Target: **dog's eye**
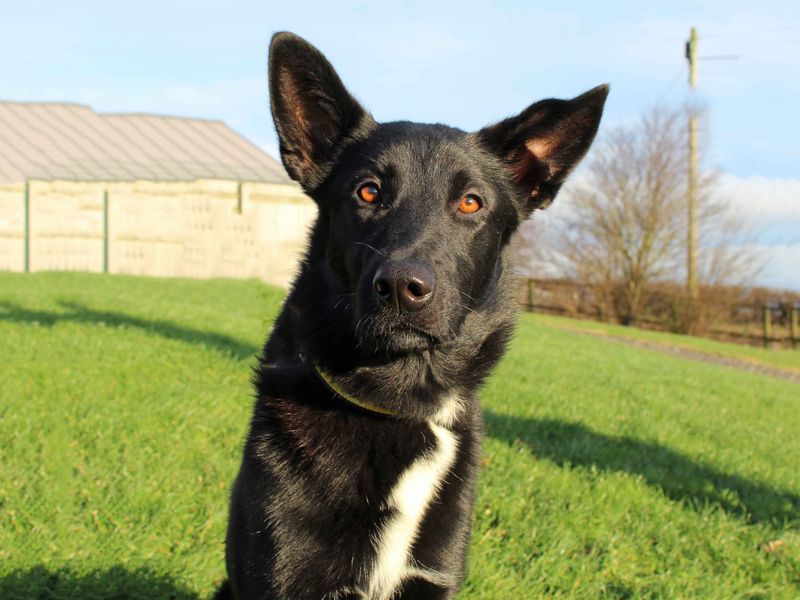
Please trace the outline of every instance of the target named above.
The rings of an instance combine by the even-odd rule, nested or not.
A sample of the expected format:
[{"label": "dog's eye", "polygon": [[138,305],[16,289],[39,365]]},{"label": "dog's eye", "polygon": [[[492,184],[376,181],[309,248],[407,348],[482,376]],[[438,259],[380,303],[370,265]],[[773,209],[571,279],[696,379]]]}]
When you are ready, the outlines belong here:
[{"label": "dog's eye", "polygon": [[359,186],[356,193],[360,200],[369,204],[372,204],[376,202],[380,199],[380,190],[376,184],[371,182],[367,182]]},{"label": "dog's eye", "polygon": [[471,214],[476,212],[482,208],[482,202],[480,198],[473,194],[467,194],[461,198],[458,208],[459,212],[466,214]]}]

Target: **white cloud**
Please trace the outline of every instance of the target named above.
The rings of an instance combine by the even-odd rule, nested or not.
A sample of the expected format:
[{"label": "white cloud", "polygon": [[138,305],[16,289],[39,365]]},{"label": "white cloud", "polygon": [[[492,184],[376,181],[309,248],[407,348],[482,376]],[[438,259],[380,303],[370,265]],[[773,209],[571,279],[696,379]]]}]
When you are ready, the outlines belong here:
[{"label": "white cloud", "polygon": [[[746,215],[747,220],[760,245],[769,246],[800,244],[800,181],[792,179],[769,179],[762,177],[754,177],[742,178],[730,175],[723,175],[720,179],[718,189],[720,197],[726,199],[732,211],[740,215]],[[800,271],[800,257],[797,266]]]},{"label": "white cloud", "polygon": [[758,264],[762,265],[762,269],[757,275],[753,284],[759,286],[780,289],[788,289],[800,291],[800,243],[765,246],[756,244],[745,245],[745,248],[749,249],[756,258]]},{"label": "white cloud", "polygon": [[733,211],[746,214],[755,235],[756,243],[747,245],[759,259],[763,266],[754,283],[767,287],[800,290],[800,181],[792,179],[768,179],[761,177],[741,178],[725,174],[720,181],[719,191],[729,202]]}]

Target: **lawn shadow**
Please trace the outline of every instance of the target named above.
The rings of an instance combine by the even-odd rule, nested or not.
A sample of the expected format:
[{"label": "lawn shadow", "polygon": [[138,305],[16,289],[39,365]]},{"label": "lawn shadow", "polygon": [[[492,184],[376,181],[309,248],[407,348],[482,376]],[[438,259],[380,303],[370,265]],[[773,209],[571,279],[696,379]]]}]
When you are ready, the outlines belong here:
[{"label": "lawn shadow", "polygon": [[144,569],[130,570],[121,566],[115,566],[107,570],[98,570],[85,573],[80,573],[67,569],[52,570],[40,565],[27,570],[17,570],[0,577],[0,598],[19,600],[82,600],[86,599],[143,600],[197,600],[199,595],[177,583],[170,576],[154,573]]},{"label": "lawn shadow", "polygon": [[659,489],[668,497],[696,509],[708,506],[715,506],[730,514],[751,522],[768,522],[780,526],[800,520],[800,495],[729,473],[690,458],[676,451],[658,444],[625,436],[614,436],[596,432],[579,423],[573,423],[552,419],[534,419],[501,414],[484,410],[487,435],[511,443],[518,440],[528,446],[535,456],[553,461],[560,466],[594,467],[606,471],[627,473],[640,476],[650,485]]},{"label": "lawn shadow", "polygon": [[5,301],[0,301],[0,321],[33,324],[50,327],[60,322],[71,322],[98,325],[102,324],[113,327],[132,327],[167,338],[195,344],[204,345],[242,360],[253,358],[258,351],[257,347],[228,335],[185,327],[167,320],[141,318],[121,312],[96,310],[79,303],[62,301],[58,303],[64,311],[36,311]]}]

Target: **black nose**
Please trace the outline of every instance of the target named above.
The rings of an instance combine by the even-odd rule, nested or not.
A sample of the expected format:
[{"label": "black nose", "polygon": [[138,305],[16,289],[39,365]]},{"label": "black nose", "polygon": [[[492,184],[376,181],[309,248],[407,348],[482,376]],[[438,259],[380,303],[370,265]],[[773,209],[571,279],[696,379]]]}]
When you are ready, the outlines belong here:
[{"label": "black nose", "polygon": [[373,280],[373,287],[380,301],[385,304],[394,307],[398,312],[407,311],[418,311],[428,304],[432,299],[436,284],[436,277],[434,272],[424,264],[415,262],[405,262],[401,263],[385,263],[379,267]]}]

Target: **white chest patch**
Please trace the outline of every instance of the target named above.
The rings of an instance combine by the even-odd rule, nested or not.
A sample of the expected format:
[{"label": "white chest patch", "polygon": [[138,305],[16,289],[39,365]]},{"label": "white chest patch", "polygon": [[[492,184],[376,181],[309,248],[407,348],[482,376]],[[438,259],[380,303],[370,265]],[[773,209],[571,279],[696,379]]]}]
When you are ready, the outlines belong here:
[{"label": "white chest patch", "polygon": [[[439,419],[437,414],[428,424],[436,439],[436,445],[432,450],[415,460],[401,475],[390,493],[386,505],[395,511],[382,530],[377,533],[373,542],[376,550],[376,561],[369,580],[366,596],[369,600],[388,600],[402,581],[412,576],[421,576],[433,582],[447,583],[446,575],[417,566],[410,557],[411,549],[427,510],[440,488],[456,457],[458,445],[457,435],[438,423],[452,419]],[[446,402],[445,406],[458,404],[458,399],[454,397]],[[457,410],[451,407],[450,412]]]}]

